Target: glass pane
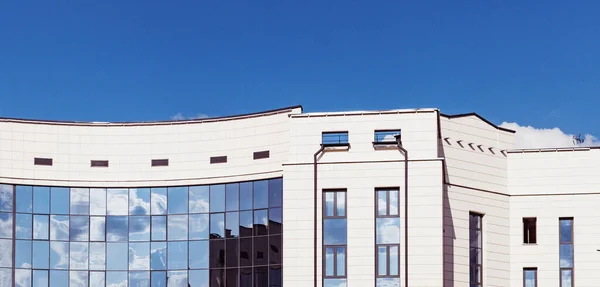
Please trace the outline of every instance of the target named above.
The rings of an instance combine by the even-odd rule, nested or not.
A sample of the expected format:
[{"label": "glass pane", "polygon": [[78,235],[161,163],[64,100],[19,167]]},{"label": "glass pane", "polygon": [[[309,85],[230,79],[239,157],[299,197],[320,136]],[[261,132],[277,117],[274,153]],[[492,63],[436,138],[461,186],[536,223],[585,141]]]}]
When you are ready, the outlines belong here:
[{"label": "glass pane", "polygon": [[282,287],[283,285],[283,279],[282,274],[283,276],[282,270],[282,266],[270,266],[269,271],[269,283],[270,287]]},{"label": "glass pane", "polygon": [[209,249],[210,247],[210,257],[209,255],[210,260],[209,265],[210,263],[210,268],[223,268],[225,265],[225,244],[224,240],[210,240],[209,245],[210,243]]},{"label": "glass pane", "polygon": [[213,287],[225,287],[225,269],[211,269],[210,272],[210,286]]},{"label": "glass pane", "polygon": [[[49,216],[47,215],[34,215],[33,239],[37,239],[48,240],[49,238]],[[1,228],[0,229],[0,233],[2,233]]]},{"label": "glass pane", "polygon": [[68,269],[69,265],[69,242],[50,242],[50,269]]},{"label": "glass pane", "polygon": [[377,240],[377,244],[400,244],[400,218],[377,218],[376,220]]},{"label": "glass pane", "polygon": [[170,270],[183,269],[187,269],[188,264],[188,259],[187,257],[188,253],[187,246],[187,242],[168,242],[168,269]]},{"label": "glass pane", "polygon": [[172,287],[188,287],[187,275],[187,271],[168,271],[167,277],[168,279],[167,286]]},{"label": "glass pane", "polygon": [[15,286],[18,287],[30,287],[31,285],[31,270],[28,270],[19,269],[15,270]]},{"label": "glass pane", "polygon": [[16,238],[19,239],[32,239],[32,215],[30,214],[16,214]]},{"label": "glass pane", "polygon": [[150,189],[129,189],[129,215],[150,215]]},{"label": "glass pane", "polygon": [[336,251],[337,267],[337,276],[345,276],[346,252],[344,247],[337,247]]},{"label": "glass pane", "polygon": [[128,241],[128,216],[108,216],[106,220],[106,241]]},{"label": "glass pane", "polygon": [[166,272],[162,271],[153,271],[155,272],[151,272],[151,276],[152,286],[150,287],[166,287]]},{"label": "glass pane", "polygon": [[561,244],[560,247],[560,267],[563,268],[573,268],[573,245],[569,244]]},{"label": "glass pane", "polygon": [[332,247],[329,247],[325,249],[325,275],[328,276],[333,276],[335,275],[334,271],[335,261],[335,256],[334,251],[336,250]]},{"label": "glass pane", "polygon": [[240,184],[240,210],[249,210],[253,208],[252,204],[253,200],[252,187],[252,182],[243,182],[241,183]]},{"label": "glass pane", "polygon": [[399,275],[399,246],[391,246],[389,247],[390,257],[389,261],[390,263],[390,275],[395,276]]},{"label": "glass pane", "polygon": [[266,267],[254,267],[254,279],[255,285],[253,286],[268,286],[268,268]]},{"label": "glass pane", "polygon": [[376,287],[400,287],[400,278],[377,278],[376,285]]},{"label": "glass pane", "polygon": [[151,214],[154,215],[165,215],[167,211],[167,192],[166,188],[152,188],[151,191]]},{"label": "glass pane", "polygon": [[70,242],[70,269],[81,270],[88,270],[88,243],[78,242]]},{"label": "glass pane", "polygon": [[387,274],[387,247],[385,246],[378,246],[377,249],[377,275],[382,276],[388,275]]},{"label": "glass pane", "polygon": [[[49,274],[47,270],[34,270],[33,273],[33,287],[48,287],[49,281]],[[0,281],[0,282],[4,282],[6,281]],[[2,280],[2,278],[0,278],[0,280]]]},{"label": "glass pane", "polygon": [[103,272],[91,272],[89,273],[90,281],[90,287],[105,287],[105,273]]},{"label": "glass pane", "polygon": [[150,242],[145,242],[143,243],[129,243],[129,270],[150,270]]},{"label": "glass pane", "polygon": [[255,237],[254,240],[254,259],[253,264],[256,265],[267,265],[268,263],[268,237]]},{"label": "glass pane", "polygon": [[395,215],[393,216],[399,215],[398,211],[399,203],[399,195],[398,190],[390,190],[389,193],[389,215]]},{"label": "glass pane", "polygon": [[[0,286],[5,287],[12,287],[12,269],[8,269],[0,268],[0,282],[3,284]],[[1,189],[1,185],[0,187]]]},{"label": "glass pane", "polygon": [[572,276],[572,270],[561,270],[561,287],[573,287]]},{"label": "glass pane", "polygon": [[107,215],[128,215],[128,189],[107,189]]},{"label": "glass pane", "polygon": [[70,197],[70,214],[76,214],[85,215],[89,214],[89,189],[83,188],[71,188]]},{"label": "glass pane", "polygon": [[152,216],[151,235],[151,237],[153,241],[157,241],[166,240],[166,216]]},{"label": "glass pane", "polygon": [[225,243],[226,247],[225,248],[226,255],[225,253],[225,266],[228,267],[238,267],[239,265],[239,259],[238,261],[239,253],[239,240],[235,239],[228,239]]},{"label": "glass pane", "polygon": [[8,213],[0,212],[0,238],[12,238],[13,230],[13,222],[12,213]]},{"label": "glass pane", "polygon": [[239,279],[240,287],[252,287],[253,282],[252,273],[252,268],[242,268],[239,273],[240,277]]},{"label": "glass pane", "polygon": [[33,268],[38,269],[49,269],[49,242],[47,241],[33,241]]},{"label": "glass pane", "polygon": [[167,251],[166,242],[151,242],[151,269],[154,270],[166,270],[167,256]]},{"label": "glass pane", "polygon": [[282,178],[276,178],[278,179],[273,179],[269,180],[269,206],[272,207],[278,207],[282,206]]},{"label": "glass pane", "polygon": [[89,216],[70,216],[70,230],[69,232],[71,241],[88,241],[89,235]]},{"label": "glass pane", "polygon": [[235,211],[239,210],[239,184],[235,183],[231,184],[227,184],[226,187],[226,210],[229,211]]},{"label": "glass pane", "polygon": [[35,186],[37,187],[33,187],[33,209],[34,213],[43,214],[49,214],[50,212],[50,188],[48,187],[39,187]]},{"label": "glass pane", "polygon": [[17,240],[15,244],[16,249],[15,254],[16,252],[15,259],[15,268],[32,268],[32,242],[29,240]]},{"label": "glass pane", "polygon": [[385,190],[381,190],[377,191],[377,209],[378,215],[384,216],[387,215],[387,191]]},{"label": "glass pane", "polygon": [[560,242],[563,243],[571,243],[572,241],[572,220],[568,219],[561,219],[560,222]]},{"label": "glass pane", "polygon": [[88,287],[88,272],[82,271],[70,271],[70,283],[69,287]]},{"label": "glass pane", "polygon": [[127,270],[128,266],[128,243],[106,243],[106,270]]},{"label": "glass pane", "polygon": [[90,214],[93,215],[106,215],[106,190],[104,189],[90,189]]},{"label": "glass pane", "polygon": [[33,190],[31,186],[16,186],[16,212],[31,213],[32,213],[33,210],[32,205],[32,190]]},{"label": "glass pane", "polygon": [[130,272],[129,275],[129,287],[146,287],[150,286],[150,272],[143,272],[137,271],[139,272]]},{"label": "glass pane", "polygon": [[249,238],[241,238],[240,241],[240,266],[250,266],[252,265],[253,245],[253,241],[251,237]]},{"label": "glass pane", "polygon": [[184,214],[188,212],[188,187],[168,187],[168,214]]},{"label": "glass pane", "polygon": [[188,215],[169,215],[168,218],[168,240],[188,240],[188,234],[187,230],[188,226]]},{"label": "glass pane", "polygon": [[243,211],[239,213],[240,219],[239,217],[240,225],[240,237],[247,237],[252,236],[253,232],[253,212],[251,211]]},{"label": "glass pane", "polygon": [[334,201],[335,193],[331,192],[326,192],[324,193],[325,199],[325,216],[334,216]]},{"label": "glass pane", "polygon": [[536,280],[536,275],[537,271],[535,270],[525,270],[524,273],[525,286],[523,287],[537,287]]},{"label": "glass pane", "polygon": [[12,244],[12,240],[2,239],[0,239],[0,254],[6,255],[4,256],[0,256],[0,267],[12,267],[12,251],[13,249]]},{"label": "glass pane", "polygon": [[189,239],[209,239],[209,214],[195,214],[193,215],[189,215]]},{"label": "glass pane", "polygon": [[105,241],[106,223],[106,218],[104,217],[90,217],[90,241]]},{"label": "glass pane", "polygon": [[51,204],[51,214],[69,214],[69,188],[65,188],[51,187],[51,198],[50,202]]},{"label": "glass pane", "polygon": [[282,232],[282,208],[270,208],[269,213],[269,233],[272,234],[281,234]]},{"label": "glass pane", "polygon": [[347,228],[346,219],[325,219],[323,223],[324,227],[324,245],[345,245],[347,241]]},{"label": "glass pane", "polygon": [[345,216],[345,208],[346,192],[337,192],[336,197],[337,202],[336,211],[337,212],[336,216]]},{"label": "glass pane", "polygon": [[0,211],[3,211],[12,212],[13,208],[13,186],[11,185],[6,185],[0,184]]},{"label": "glass pane", "polygon": [[150,216],[130,216],[129,235],[129,241],[150,241]]},{"label": "glass pane", "polygon": [[254,213],[254,234],[257,235],[268,235],[268,210],[255,210]]},{"label": "glass pane", "polygon": [[52,270],[50,272],[50,286],[55,287],[67,287],[69,282],[68,279],[68,271],[64,271]]},{"label": "glass pane", "polygon": [[223,238],[225,237],[224,230],[224,224],[225,226],[224,218],[224,214],[222,213],[218,213],[216,214],[210,214],[210,237],[211,239],[216,238]]},{"label": "glass pane", "polygon": [[347,286],[346,283],[346,279],[324,279],[324,287],[343,287]]},{"label": "glass pane", "polygon": [[209,186],[193,186],[189,188],[189,213],[205,213],[209,212],[209,200],[210,196],[209,191]]},{"label": "glass pane", "polygon": [[235,238],[239,237],[239,213],[237,212],[229,212],[227,213],[226,214],[226,219],[225,234],[227,238]]},{"label": "glass pane", "polygon": [[197,269],[202,269],[209,268],[209,241],[206,240],[202,241],[189,241],[189,260],[190,268]]},{"label": "glass pane", "polygon": [[261,181],[254,181],[253,184],[254,205],[254,209],[264,208],[268,208],[268,182],[267,180],[263,180]]},{"label": "glass pane", "polygon": [[[238,276],[239,278],[238,269],[236,268],[229,268],[231,269],[226,269],[226,281],[227,287],[238,287]],[[273,284],[269,284],[269,287],[273,287],[274,286]]]},{"label": "glass pane", "polygon": [[92,270],[105,270],[105,266],[106,260],[105,254],[106,248],[105,243],[101,242],[93,243],[95,242],[91,243],[90,242],[89,251],[89,269]]},{"label": "glass pane", "polygon": [[207,270],[190,270],[189,273],[189,279],[190,287],[209,287],[209,271]]},{"label": "glass pane", "polygon": [[270,236],[269,243],[270,246],[269,251],[270,252],[269,257],[269,264],[281,264],[282,262],[282,236],[280,235],[273,235],[275,236]]},{"label": "glass pane", "polygon": [[210,212],[221,212],[225,211],[225,186],[223,185],[211,185],[210,188]]},{"label": "glass pane", "polygon": [[114,272],[106,272],[106,286],[109,287],[127,287],[128,272],[116,272],[112,271]]}]

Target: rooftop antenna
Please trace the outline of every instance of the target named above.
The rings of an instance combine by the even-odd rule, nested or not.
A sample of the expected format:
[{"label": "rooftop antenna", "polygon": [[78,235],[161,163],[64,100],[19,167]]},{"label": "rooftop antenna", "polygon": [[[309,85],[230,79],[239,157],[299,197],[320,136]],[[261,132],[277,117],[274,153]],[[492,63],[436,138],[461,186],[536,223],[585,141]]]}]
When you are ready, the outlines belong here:
[{"label": "rooftop antenna", "polygon": [[575,145],[579,145],[584,143],[584,139],[581,134],[578,134],[573,136],[573,144]]}]

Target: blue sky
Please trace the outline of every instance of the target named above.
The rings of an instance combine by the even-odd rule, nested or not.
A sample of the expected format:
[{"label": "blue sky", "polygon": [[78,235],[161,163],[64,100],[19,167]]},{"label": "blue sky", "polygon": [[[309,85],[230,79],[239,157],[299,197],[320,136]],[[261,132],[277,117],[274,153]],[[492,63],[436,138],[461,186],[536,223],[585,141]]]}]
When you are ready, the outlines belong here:
[{"label": "blue sky", "polygon": [[220,116],[258,111],[300,104],[308,111],[326,111],[436,107],[447,113],[477,112],[495,123],[506,121],[543,128],[560,127],[564,132],[600,134],[600,114],[591,109],[600,105],[600,1],[526,1],[134,1],[24,1],[0,2],[0,116],[62,120],[111,121],[166,120],[176,114]]}]

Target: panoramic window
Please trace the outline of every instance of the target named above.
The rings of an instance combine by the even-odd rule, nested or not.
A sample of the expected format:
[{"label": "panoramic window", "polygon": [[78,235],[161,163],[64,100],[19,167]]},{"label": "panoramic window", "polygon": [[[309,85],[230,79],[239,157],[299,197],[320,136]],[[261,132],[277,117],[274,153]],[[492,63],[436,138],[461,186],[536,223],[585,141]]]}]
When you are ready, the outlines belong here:
[{"label": "panoramic window", "polygon": [[349,144],[348,134],[347,130],[342,132],[323,132],[322,135],[322,144],[325,146],[344,146]]},{"label": "panoramic window", "polygon": [[282,178],[260,181],[184,187],[116,189],[41,187],[0,185],[0,253],[0,278],[3,286],[61,286],[101,287],[110,286],[265,286],[282,287]]},{"label": "panoramic window", "polygon": [[470,213],[469,228],[469,238],[470,246],[469,250],[470,258],[470,286],[474,287],[477,286],[482,286],[483,278],[483,252],[482,219],[483,215],[474,213]]},{"label": "panoramic window", "polygon": [[537,242],[536,239],[536,218],[523,218],[523,237],[524,235],[523,243],[528,244],[534,244]]},{"label": "panoramic window", "polygon": [[559,218],[559,249],[560,261],[559,265],[560,269],[560,287],[573,287],[574,260],[573,231],[573,218]]},{"label": "panoramic window", "polygon": [[396,143],[401,134],[401,132],[398,128],[398,130],[376,130],[374,133],[374,143]]},{"label": "panoramic window", "polygon": [[346,205],[346,194],[345,190],[337,190],[333,191],[323,191],[323,249],[323,285],[326,287],[337,287],[346,286],[346,278],[347,232]]},{"label": "panoramic window", "polygon": [[376,257],[376,287],[385,287],[400,286],[399,260],[400,240],[399,194],[399,189],[377,189],[376,192]]},{"label": "panoramic window", "polygon": [[537,268],[524,268],[523,271],[523,286],[526,287],[537,287]]}]

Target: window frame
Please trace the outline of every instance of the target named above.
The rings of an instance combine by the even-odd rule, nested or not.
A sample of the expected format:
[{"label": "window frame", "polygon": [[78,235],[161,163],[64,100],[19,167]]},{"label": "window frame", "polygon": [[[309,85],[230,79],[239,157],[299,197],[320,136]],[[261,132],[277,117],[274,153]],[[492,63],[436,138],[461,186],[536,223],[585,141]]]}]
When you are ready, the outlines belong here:
[{"label": "window frame", "polygon": [[[322,265],[321,272],[322,285],[325,286],[325,279],[347,279],[348,269],[348,245],[347,244],[325,244],[325,220],[330,219],[346,219],[346,229],[347,227],[347,189],[322,189],[322,216],[321,229]],[[333,275],[329,276],[326,275],[327,264],[326,259],[326,252],[328,248],[333,248]],[[337,249],[344,248],[344,275],[338,275]],[[327,217],[326,208],[326,193],[333,193],[333,215]],[[339,215],[338,213],[337,202],[338,192],[344,195],[344,215]]]},{"label": "window frame", "polygon": [[[349,146],[349,132],[347,131],[323,131],[321,134],[321,145],[324,147],[344,147]],[[337,137],[337,141],[325,141],[326,136],[335,136]],[[346,141],[344,142],[343,143],[342,139],[344,136],[345,134]]]},{"label": "window frame", "polygon": [[526,273],[529,271],[534,271],[535,277],[534,276],[535,287],[539,286],[538,285],[538,268],[536,267],[524,267],[523,270],[523,274],[522,272],[523,278],[523,287],[526,287]]},{"label": "window frame", "polygon": [[[473,276],[472,278],[473,267],[469,261],[469,286],[477,286],[481,287],[484,286],[484,271],[483,248],[484,250],[483,241],[483,220],[484,214],[479,213],[470,211],[469,214],[469,260],[471,260],[471,253],[474,248],[479,249],[479,253],[481,264],[477,264],[474,266],[478,266],[480,271],[478,280],[480,282],[472,282]],[[479,232],[478,241],[480,247],[473,247],[471,241],[472,221],[472,217],[476,217],[478,221],[479,228],[473,229],[478,232]]]},{"label": "window frame", "polygon": [[[575,266],[574,268],[575,263],[574,236],[574,217],[559,217],[558,231],[559,251],[559,287],[572,287],[576,286],[574,282],[574,272]],[[572,263],[572,267],[560,267],[560,255],[561,257],[560,250],[562,245],[571,245],[573,251],[572,258],[573,262]],[[563,242],[561,236],[562,238],[561,221],[571,221],[570,234],[570,241]],[[563,286],[562,281],[563,275],[563,271],[571,271],[571,286]]]},{"label": "window frame", "polygon": [[[396,144],[397,142],[397,137],[401,138],[401,129],[381,129],[379,130],[374,130],[374,133],[373,144],[377,145],[378,144]],[[391,133],[395,133],[394,138],[396,139],[392,141],[388,140],[383,140],[387,134],[393,134]],[[379,138],[378,135],[382,135],[380,134],[384,134],[384,138]]]},{"label": "window frame", "polygon": [[[523,244],[528,245],[533,245],[537,244],[537,217],[523,217]],[[532,232],[531,231],[531,227],[533,227],[534,234],[533,237],[534,239],[532,243],[530,232]],[[530,224],[533,223],[533,225]]]},{"label": "window frame", "polygon": [[[375,286],[377,286],[378,279],[393,278],[398,278],[399,281],[401,274],[400,267],[401,267],[400,263],[401,259],[400,252],[400,241],[398,244],[392,243],[385,243],[377,244],[377,220],[383,218],[400,218],[400,187],[379,187],[375,188],[374,197],[374,210],[375,226],[374,230],[375,262],[374,266],[375,276]],[[385,275],[379,275],[379,247],[386,247],[386,270]],[[391,275],[390,269],[391,263],[391,247],[396,247],[398,251],[397,261],[398,271],[398,275]],[[395,215],[390,214],[391,207],[390,200],[390,192],[396,192],[398,197],[396,202],[397,214]],[[386,207],[386,211],[384,215],[379,214],[379,193],[384,191],[386,200],[385,203]]]}]

